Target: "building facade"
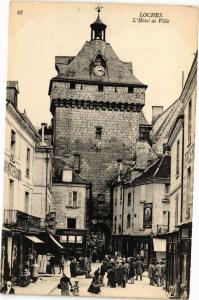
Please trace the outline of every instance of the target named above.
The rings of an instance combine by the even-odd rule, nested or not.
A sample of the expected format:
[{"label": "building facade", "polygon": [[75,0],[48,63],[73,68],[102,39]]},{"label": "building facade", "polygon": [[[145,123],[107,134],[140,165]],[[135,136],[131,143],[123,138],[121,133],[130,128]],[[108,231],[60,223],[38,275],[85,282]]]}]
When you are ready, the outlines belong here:
[{"label": "building facade", "polygon": [[78,256],[87,254],[86,241],[87,243],[87,226],[88,222],[87,218],[89,206],[88,199],[89,201],[89,187],[84,179],[83,179],[68,166],[65,166],[62,171],[60,175],[60,179],[53,183],[52,190],[52,195],[53,199],[52,204],[52,210],[56,212],[56,238],[59,243],[65,248],[65,253],[67,257],[71,257],[75,255]]},{"label": "building facade", "polygon": [[185,290],[189,295],[190,283],[191,251],[192,223],[192,217],[194,170],[195,132],[196,93],[197,63],[197,54],[196,54],[185,84],[180,97],[180,100],[182,104],[182,109],[175,123],[169,138],[168,144],[171,150],[171,190],[170,194],[171,210],[170,220],[171,224],[170,231],[167,237],[167,274],[166,287],[168,291],[170,286],[174,286],[176,296],[180,296]]},{"label": "building facade", "polygon": [[[49,195],[47,182],[40,182],[40,190],[38,191],[37,181],[40,177],[42,169],[46,170],[50,179],[50,171],[46,167],[46,159],[38,156],[42,148],[40,136],[27,116],[25,112],[21,113],[17,108],[18,96],[19,91],[17,82],[9,81],[7,85],[6,118],[4,164],[4,198],[3,217],[1,269],[1,279],[7,279],[12,278],[13,282],[19,283],[20,278],[23,274],[25,268],[29,257],[36,259],[38,255],[40,245],[45,243],[39,239],[40,232],[45,232],[45,223],[44,223],[46,211],[45,206],[45,199],[46,195],[41,190],[46,190]],[[48,146],[43,152],[48,152]]]},{"label": "building facade", "polygon": [[161,158],[157,159],[144,171],[128,179],[128,175],[121,181],[116,184],[113,190],[114,199],[113,204],[113,247],[115,251],[122,251],[123,254],[127,256],[135,256],[140,255],[144,257],[144,262],[147,266],[151,258],[155,256],[158,260],[166,257],[166,240],[161,235],[169,231],[169,219],[170,209],[169,196],[170,174],[170,155],[165,155]]}]

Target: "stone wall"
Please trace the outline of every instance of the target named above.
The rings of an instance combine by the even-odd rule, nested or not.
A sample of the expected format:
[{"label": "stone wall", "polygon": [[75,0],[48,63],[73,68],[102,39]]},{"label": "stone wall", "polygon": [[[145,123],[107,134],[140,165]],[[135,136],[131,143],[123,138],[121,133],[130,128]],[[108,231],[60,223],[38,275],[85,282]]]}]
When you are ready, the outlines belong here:
[{"label": "stone wall", "polygon": [[[118,111],[98,110],[81,109],[68,107],[57,107],[54,114],[53,126],[54,142],[54,155],[58,157],[64,157],[70,166],[73,162],[70,155],[79,154],[81,159],[80,166],[81,171],[80,175],[88,181],[92,182],[92,201],[94,216],[101,210],[96,209],[96,200],[98,194],[105,194],[105,204],[106,210],[102,211],[104,216],[109,217],[110,209],[109,210],[110,196],[110,189],[112,180],[117,174],[118,166],[117,159],[123,159],[130,160],[134,159],[135,153],[136,141],[139,136],[139,112]],[[96,139],[96,127],[100,127],[102,132],[101,139],[102,140]]]}]

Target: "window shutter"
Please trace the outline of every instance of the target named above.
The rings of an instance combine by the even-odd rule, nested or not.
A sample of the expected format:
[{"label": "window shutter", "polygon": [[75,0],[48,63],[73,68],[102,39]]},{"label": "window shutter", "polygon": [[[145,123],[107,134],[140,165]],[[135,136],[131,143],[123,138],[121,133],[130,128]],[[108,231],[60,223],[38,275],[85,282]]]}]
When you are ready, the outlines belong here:
[{"label": "window shutter", "polygon": [[73,192],[69,191],[69,197],[68,202],[68,206],[72,206],[72,193]]},{"label": "window shutter", "polygon": [[80,192],[78,192],[78,206],[81,207],[81,203],[82,193]]}]

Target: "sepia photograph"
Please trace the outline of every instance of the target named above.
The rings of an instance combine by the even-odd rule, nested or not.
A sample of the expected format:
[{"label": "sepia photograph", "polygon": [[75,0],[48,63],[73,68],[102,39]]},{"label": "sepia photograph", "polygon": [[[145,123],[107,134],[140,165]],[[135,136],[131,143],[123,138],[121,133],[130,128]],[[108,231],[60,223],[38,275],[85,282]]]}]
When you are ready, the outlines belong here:
[{"label": "sepia photograph", "polygon": [[3,162],[3,172],[0,289],[1,294],[44,296],[69,296],[144,299],[189,299],[191,291],[190,279],[191,275],[192,223],[194,208],[194,167],[196,124],[198,36],[198,7],[183,5],[168,5],[72,2],[13,0],[9,4],[6,98],[1,100],[5,108]]}]

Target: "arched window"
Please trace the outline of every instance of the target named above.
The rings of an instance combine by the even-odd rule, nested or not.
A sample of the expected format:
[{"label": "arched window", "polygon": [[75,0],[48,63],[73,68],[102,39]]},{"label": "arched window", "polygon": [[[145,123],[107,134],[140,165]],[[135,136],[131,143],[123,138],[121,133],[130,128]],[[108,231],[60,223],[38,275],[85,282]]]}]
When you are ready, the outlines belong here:
[{"label": "arched window", "polygon": [[127,216],[127,226],[125,227],[130,228],[131,222],[131,215],[129,213]]}]

